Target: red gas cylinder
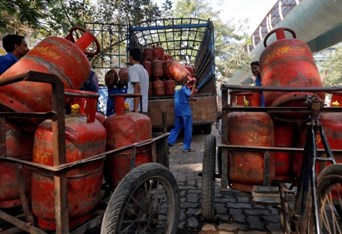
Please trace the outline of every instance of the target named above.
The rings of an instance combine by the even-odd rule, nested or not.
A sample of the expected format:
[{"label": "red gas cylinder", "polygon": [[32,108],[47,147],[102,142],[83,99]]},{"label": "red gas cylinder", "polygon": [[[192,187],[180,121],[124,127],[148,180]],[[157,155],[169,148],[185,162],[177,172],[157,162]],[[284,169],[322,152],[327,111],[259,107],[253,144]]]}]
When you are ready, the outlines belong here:
[{"label": "red gas cylinder", "polygon": [[[107,142],[106,149],[111,150],[130,145],[152,138],[152,127],[150,118],[146,115],[135,112],[129,112],[125,113],[124,108],[124,101],[125,97],[132,97],[132,95],[126,94],[114,94],[115,102],[115,114],[108,117],[104,124],[107,130]],[[124,176],[131,170],[130,166],[132,149],[118,153],[114,153],[107,158],[105,173],[107,181],[113,186],[117,186]],[[150,145],[145,147],[140,147],[136,149],[135,162],[135,166],[152,161],[152,154]]]},{"label": "red gas cylinder", "polygon": [[331,98],[330,106],[335,107],[341,107],[342,105],[342,93],[334,93]]},{"label": "red gas cylinder", "polygon": [[233,106],[260,106],[260,94],[256,92],[251,92],[236,90],[234,90],[229,92],[230,98],[230,105]]},{"label": "red gas cylinder", "polygon": [[[228,114],[228,135],[227,137],[229,144],[245,146],[262,146],[267,147],[274,146],[274,141],[273,122],[269,114],[258,112],[232,112]],[[229,170],[228,171],[229,176],[228,179],[231,187],[238,190],[249,192],[251,191],[254,185],[263,185],[265,174],[265,163],[264,152],[254,151],[243,151],[230,151],[228,166]],[[273,180],[275,173],[275,165],[272,155],[270,158],[269,172],[268,170],[270,181]]]},{"label": "red gas cylinder", "polygon": [[155,80],[158,78],[163,77],[163,61],[159,60],[154,60],[152,64],[153,70],[153,76]]},{"label": "red gas cylinder", "polygon": [[[77,40],[75,44],[66,39],[57,37],[49,37],[43,40],[16,63],[0,76],[0,80],[3,79],[30,71],[36,71],[50,73],[57,75],[62,81],[66,89],[67,88],[78,89],[88,78],[90,70],[89,62],[83,50],[85,50],[84,46],[89,45],[93,41],[85,41],[81,43],[82,48],[78,47]],[[51,86],[48,84],[33,82],[28,82],[24,81],[13,84],[0,87],[0,104],[11,110],[19,112],[45,112],[51,110]],[[85,33],[85,37],[89,38],[89,35]],[[81,36],[79,40],[83,41]]]},{"label": "red gas cylinder", "polygon": [[163,73],[164,77],[168,78],[171,77],[170,68],[170,66],[172,62],[171,60],[167,60],[163,61]]},{"label": "red gas cylinder", "polygon": [[103,114],[99,112],[96,112],[95,118],[102,124],[104,124],[104,122],[106,118],[107,117]]},{"label": "red gas cylinder", "polygon": [[191,74],[190,73],[186,67],[178,62],[172,61],[170,65],[169,66],[169,70],[172,78],[177,82],[182,82],[189,77],[190,77]]},{"label": "red gas cylinder", "polygon": [[163,96],[165,95],[165,91],[164,82],[160,80],[157,78],[153,83],[153,92],[155,96]]},{"label": "red gas cylinder", "polygon": [[[100,200],[100,194],[103,177],[103,161],[97,161],[75,168],[67,173],[67,181],[68,189],[67,193],[70,228],[73,228],[87,221],[93,214],[94,209]],[[66,137],[65,141],[66,147],[66,162],[68,163],[87,158],[105,151],[106,139],[106,131],[103,125],[95,119],[95,112],[92,113],[93,117],[89,118],[80,114],[80,108],[79,101],[75,96],[71,96],[73,100],[68,102],[71,106],[71,113],[65,117]],[[32,207],[32,211],[37,221],[38,226],[45,229],[52,230],[56,229],[55,215],[54,192],[54,182],[52,177],[34,171],[32,178],[31,197]],[[51,120],[44,120],[38,127],[35,133],[33,157],[33,162],[53,166],[53,155],[52,132]],[[94,93],[82,91],[80,94],[84,100],[86,93],[90,93],[90,99]],[[93,109],[95,108],[85,108],[85,110]],[[88,121],[93,118],[93,122]]]},{"label": "red gas cylinder", "polygon": [[159,46],[155,46],[153,49],[153,56],[154,60],[159,60],[163,61],[164,59],[164,51],[163,47]]},{"label": "red gas cylinder", "polygon": [[172,61],[173,60],[173,56],[168,54],[164,53],[164,59],[165,61],[170,60]]},{"label": "red gas cylinder", "polygon": [[[311,50],[304,42],[297,39],[294,31],[287,28],[279,28],[272,31],[265,37],[264,44],[266,48],[260,56],[261,74],[263,86],[280,87],[294,87],[298,88],[307,87],[322,87],[321,79],[316,65],[315,64]],[[304,106],[303,102],[306,100],[306,95],[311,96],[315,93],[311,92],[270,92],[264,91],[265,102],[267,106]],[[268,46],[266,42],[270,35],[276,33],[277,41]],[[291,32],[293,38],[288,40],[285,36],[285,31]],[[325,96],[324,92],[320,92],[315,94],[323,100]]]},{"label": "red gas cylinder", "polygon": [[[332,150],[333,149],[342,149],[342,135],[340,134],[342,130],[342,117],[340,113],[321,113],[319,116],[319,120],[322,124],[325,135]],[[292,166],[295,176],[299,177],[302,164],[302,160],[303,154],[296,154],[296,159]],[[303,148],[305,143],[306,137],[306,125],[300,127],[300,132],[298,140],[298,146]],[[316,139],[317,149],[324,149],[321,137],[317,134]],[[342,154],[334,153],[334,157],[337,163],[342,163]],[[317,169],[318,174],[325,166],[327,164],[323,162],[318,164]]]},{"label": "red gas cylinder", "polygon": [[118,76],[119,74],[119,78],[120,80],[118,81],[118,85],[122,87],[127,85],[128,83],[128,68],[126,67],[122,67],[124,68],[120,68],[119,72]]},{"label": "red gas cylinder", "polygon": [[149,84],[148,96],[153,96],[153,82],[150,81]]},{"label": "red gas cylinder", "polygon": [[[6,128],[6,156],[28,161],[32,161],[33,144],[34,134],[31,132],[27,132],[16,126],[10,123],[6,122],[5,126]],[[16,172],[17,166],[13,163],[1,161],[0,166],[0,208],[9,208],[14,207],[21,204],[19,190],[19,180]],[[31,171],[23,166],[22,168],[18,169],[22,177],[26,191],[27,192],[29,191],[31,180]]]},{"label": "red gas cylinder", "polygon": [[195,76],[195,68],[193,66],[187,65],[184,67],[190,72],[191,76]]},{"label": "red gas cylinder", "polygon": [[171,79],[171,76],[168,80],[164,81],[165,95],[168,96],[173,96],[174,94],[175,85],[175,81]]},{"label": "red gas cylinder", "polygon": [[151,76],[152,78],[153,73],[152,72],[152,63],[150,61],[146,60],[142,62],[143,67],[145,68],[150,78]]},{"label": "red gas cylinder", "polygon": [[153,48],[149,46],[146,46],[143,50],[143,61],[148,60],[146,61],[151,61],[152,63],[153,59]]},{"label": "red gas cylinder", "polygon": [[[292,173],[293,153],[289,152],[275,152],[271,155],[275,160],[275,180],[280,181],[288,181],[293,179]],[[294,135],[295,125],[291,123],[276,121],[274,121],[274,139],[276,147],[294,147]]]}]

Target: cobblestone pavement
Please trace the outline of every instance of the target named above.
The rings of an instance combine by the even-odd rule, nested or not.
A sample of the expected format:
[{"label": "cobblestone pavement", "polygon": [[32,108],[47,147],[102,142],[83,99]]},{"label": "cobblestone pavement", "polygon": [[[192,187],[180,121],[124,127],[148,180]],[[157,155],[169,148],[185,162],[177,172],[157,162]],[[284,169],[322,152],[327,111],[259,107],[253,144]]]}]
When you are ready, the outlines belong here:
[{"label": "cobblestone pavement", "polygon": [[[204,143],[207,135],[203,134],[193,135],[192,148],[196,150],[195,152],[186,153],[182,153],[182,138],[179,138],[177,143],[170,149],[170,169],[177,180],[180,192],[181,205],[181,209],[179,227],[179,234],[185,233],[190,234],[194,233],[209,234],[215,234],[232,233],[236,234],[247,233],[283,233],[277,209],[270,205],[256,204],[251,201],[251,194],[231,189],[227,191],[219,191],[219,184],[220,180],[216,178],[215,195],[215,221],[212,223],[205,223],[202,218],[201,211],[201,177],[197,174],[202,171],[202,156],[204,148]],[[220,142],[217,130],[213,125],[212,132],[216,137],[218,142]]]}]

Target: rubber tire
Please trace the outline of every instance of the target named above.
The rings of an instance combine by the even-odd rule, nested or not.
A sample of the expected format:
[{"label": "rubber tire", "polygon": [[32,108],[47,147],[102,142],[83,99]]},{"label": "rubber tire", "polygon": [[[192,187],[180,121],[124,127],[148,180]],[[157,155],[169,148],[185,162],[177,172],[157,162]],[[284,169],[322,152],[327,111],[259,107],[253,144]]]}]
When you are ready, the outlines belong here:
[{"label": "rubber tire", "polygon": [[171,207],[171,213],[166,214],[168,218],[169,223],[167,231],[164,233],[171,234],[177,234],[180,210],[180,203],[178,186],[176,180],[171,172],[163,165],[156,163],[147,163],[133,169],[123,178],[114,191],[109,201],[104,214],[101,227],[101,234],[105,234],[114,233],[121,234],[120,229],[122,218],[125,212],[126,206],[130,200],[131,197],[139,186],[152,179],[156,179],[163,182],[168,193],[169,191],[169,196]]},{"label": "rubber tire", "polygon": [[[342,164],[334,164],[326,167],[321,171],[318,177],[317,181],[317,185],[318,187],[317,192],[319,204],[319,211],[321,214],[321,209],[325,209],[324,208],[320,202],[321,198],[325,197],[326,193],[330,193],[330,186],[339,183],[342,187]],[[338,212],[341,220],[342,218],[342,201],[338,201],[340,202],[335,203],[335,208]],[[322,229],[324,228],[321,225],[321,231],[327,231]],[[319,221],[322,221],[322,218],[320,217]],[[341,229],[341,224],[340,227]]]},{"label": "rubber tire", "polygon": [[208,135],[206,139],[204,147],[203,160],[202,184],[202,213],[204,220],[209,221],[213,221],[214,217],[214,205],[215,183],[215,164],[216,142],[216,138],[212,135]]}]

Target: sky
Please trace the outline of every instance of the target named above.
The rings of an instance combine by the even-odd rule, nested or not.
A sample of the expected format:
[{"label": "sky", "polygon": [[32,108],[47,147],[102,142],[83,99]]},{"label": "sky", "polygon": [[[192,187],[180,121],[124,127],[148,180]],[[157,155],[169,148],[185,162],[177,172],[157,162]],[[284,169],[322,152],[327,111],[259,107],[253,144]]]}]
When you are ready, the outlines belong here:
[{"label": "sky", "polygon": [[[275,4],[278,0],[201,0],[207,2],[209,6],[210,6],[215,10],[220,10],[220,17],[222,21],[230,24],[234,24],[244,20],[248,18],[248,23],[246,31],[250,36],[254,32],[265,16]],[[175,6],[177,0],[173,0]],[[153,0],[159,2],[162,0]]]},{"label": "sky", "polygon": [[221,12],[220,17],[223,22],[230,22],[233,18],[233,24],[240,20],[248,19],[247,32],[250,36],[254,32],[266,15],[271,9],[275,4],[278,0],[206,0],[210,5],[213,4],[213,8],[218,6],[222,6],[219,8]]}]

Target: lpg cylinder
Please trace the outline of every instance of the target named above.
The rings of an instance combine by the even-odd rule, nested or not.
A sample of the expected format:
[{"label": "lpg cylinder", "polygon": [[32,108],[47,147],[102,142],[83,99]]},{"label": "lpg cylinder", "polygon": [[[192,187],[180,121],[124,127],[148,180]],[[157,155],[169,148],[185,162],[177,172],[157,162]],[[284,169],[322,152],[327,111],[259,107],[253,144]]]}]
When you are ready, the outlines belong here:
[{"label": "lpg cylinder", "polygon": [[[227,137],[229,144],[245,146],[259,146],[270,147],[274,146],[274,142],[273,121],[268,113],[256,112],[229,112],[227,122],[228,126]],[[275,173],[275,164],[272,156],[269,157],[269,170],[265,171],[265,161],[264,152],[256,151],[245,151],[247,150],[235,151],[231,150],[229,156],[228,165],[228,180],[231,187],[238,190],[249,192],[251,191],[254,185],[262,185],[267,174],[267,172],[271,182],[273,180]]]},{"label": "lpg cylinder", "polygon": [[153,82],[150,81],[149,84],[148,94],[149,98],[151,96],[153,96]]},{"label": "lpg cylinder", "polygon": [[169,77],[168,80],[164,81],[165,95],[168,96],[173,96],[174,94],[175,85],[175,81],[170,78],[172,77]]},{"label": "lpg cylinder", "polygon": [[[296,39],[296,35],[293,30],[286,28],[279,28],[272,31],[265,37],[264,44],[265,48],[260,57],[262,84],[263,86],[278,87],[294,87],[298,88],[307,87],[322,87],[321,79],[311,51],[309,47],[303,41]],[[276,92],[264,91],[265,102],[266,106],[304,106],[304,102],[306,99],[306,95],[311,96],[315,93],[311,92]],[[267,46],[267,39],[275,33],[278,40]],[[316,95],[324,101],[325,94],[322,92],[317,92]],[[294,38],[287,39],[285,35],[285,31],[290,32]]]},{"label": "lpg cylinder", "polygon": [[234,90],[229,92],[230,98],[230,105],[233,106],[260,106],[260,94],[256,92],[251,92],[236,90]]},{"label": "lpg cylinder", "polygon": [[154,60],[159,60],[163,61],[164,57],[164,51],[163,47],[157,45],[157,47],[156,45],[153,49],[153,56]]},{"label": "lpg cylinder", "polygon": [[[80,107],[79,103],[87,97],[91,99],[97,99],[98,95],[94,93],[85,91],[79,91],[82,96],[80,101],[73,95],[72,100],[67,103],[71,105],[71,113],[66,115],[65,120],[65,126],[66,162],[69,163],[88,158],[94,155],[105,152],[106,138],[106,131],[103,125],[95,119],[95,112],[89,113],[85,116],[80,114]],[[100,200],[100,194],[103,177],[103,161],[96,161],[75,168],[67,172],[67,192],[69,219],[70,229],[78,226],[88,220],[93,214],[94,209]],[[32,180],[31,193],[32,211],[37,221],[39,227],[49,230],[55,230],[56,226],[55,216],[54,181],[52,177],[38,172],[33,172]],[[51,120],[46,120],[37,127],[35,134],[33,156],[33,162],[39,163],[45,165],[53,166],[53,149],[52,138],[53,136]],[[85,108],[85,110],[93,110],[97,106],[89,108]],[[87,117],[90,113],[94,117]]]},{"label": "lpg cylinder", "polygon": [[145,68],[150,78],[151,76],[152,78],[153,73],[152,72],[152,63],[150,61],[146,60],[142,62],[143,67]]},{"label": "lpg cylinder", "polygon": [[[23,184],[27,192],[29,191],[31,180],[31,171],[24,167],[17,168],[17,165],[11,162],[1,161],[0,166],[0,208],[9,208],[14,207],[21,204],[19,190],[19,186],[20,180],[15,170],[19,170],[19,174],[23,176],[22,177],[24,184]],[[28,132],[23,130],[17,126],[11,123],[7,122],[5,123],[6,133],[6,156],[18,159],[30,161],[32,160],[33,143],[34,135],[32,132]]]},{"label": "lpg cylinder", "polygon": [[157,77],[155,81],[153,81],[153,92],[155,96],[164,96],[165,94],[165,90],[164,83],[163,81],[158,79]]},{"label": "lpg cylinder", "polygon": [[167,78],[171,77],[170,69],[170,65],[172,61],[170,60],[167,60],[163,61],[163,74],[165,78]]},{"label": "lpg cylinder", "polygon": [[[30,71],[35,71],[56,74],[64,84],[65,88],[79,89],[89,76],[90,68],[89,62],[84,52],[85,48],[81,48],[80,44],[74,43],[66,39],[57,37],[49,37],[43,40],[16,63],[0,76],[0,80]],[[0,105],[17,112],[45,112],[51,110],[51,86],[45,83],[31,82],[24,81],[0,87]],[[78,40],[82,40],[81,46],[85,47],[97,38],[92,38],[86,44],[82,37]]]},{"label": "lpg cylinder", "polygon": [[152,62],[153,60],[153,48],[149,46],[146,46],[143,50],[143,58],[144,62],[146,60]]},{"label": "lpg cylinder", "polygon": [[333,93],[332,97],[331,98],[330,106],[341,107],[342,105],[342,93]]},{"label": "lpg cylinder", "polygon": [[153,70],[153,74],[154,80],[158,80],[156,79],[159,78],[163,77],[163,61],[159,60],[154,60],[152,64]]},{"label": "lpg cylinder", "polygon": [[126,67],[122,67],[124,68],[120,68],[119,72],[118,76],[119,74],[119,78],[118,85],[116,86],[122,87],[126,86],[128,83],[128,68]]},{"label": "lpg cylinder", "polygon": [[[325,135],[332,150],[337,149],[342,149],[342,133],[341,135],[342,127],[342,117],[340,113],[321,113],[319,116],[319,121],[321,122]],[[292,166],[293,172],[296,177],[299,177],[302,165],[303,153],[299,153],[295,155],[296,159]],[[306,138],[306,125],[302,125],[299,130],[300,132],[298,135],[298,143],[297,143],[299,147],[304,147]],[[317,149],[324,149],[322,140],[319,134],[317,134],[316,139]],[[338,153],[334,153],[334,157],[337,163],[342,163],[342,154]],[[318,173],[326,166],[326,162],[319,162],[316,167]]]},{"label": "lpg cylinder", "polygon": [[[293,179],[292,173],[293,153],[289,152],[275,152],[271,155],[275,158],[275,180],[280,181],[288,181]],[[294,136],[295,124],[291,123],[279,121],[274,121],[274,139],[276,147],[294,147]]]},{"label": "lpg cylinder", "polygon": [[190,73],[186,67],[180,63],[175,61],[172,61],[169,66],[169,69],[171,77],[177,82],[182,82],[189,77],[190,77],[191,74]]},{"label": "lpg cylinder", "polygon": [[[152,127],[150,118],[146,115],[135,112],[125,112],[124,107],[124,101],[125,97],[133,97],[129,94],[114,94],[112,95],[115,99],[115,114],[108,117],[104,124],[107,131],[107,142],[106,149],[109,150],[117,149],[121,147],[132,145],[132,144],[147,140],[152,138]],[[131,159],[132,149],[130,149],[125,151],[111,154],[106,160],[105,173],[106,179],[114,188],[131,169]],[[152,162],[152,154],[150,146],[144,146],[137,148],[136,147],[135,162],[134,166],[138,166],[144,163]]]}]

